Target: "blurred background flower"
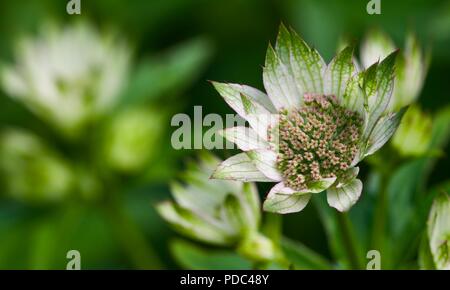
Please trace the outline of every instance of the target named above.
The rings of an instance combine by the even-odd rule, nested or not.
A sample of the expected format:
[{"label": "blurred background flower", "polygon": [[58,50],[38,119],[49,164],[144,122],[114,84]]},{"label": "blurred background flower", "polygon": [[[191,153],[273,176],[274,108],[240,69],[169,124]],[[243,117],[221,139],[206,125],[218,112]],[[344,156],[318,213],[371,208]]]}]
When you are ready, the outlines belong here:
[{"label": "blurred background flower", "polygon": [[69,136],[78,136],[85,127],[102,116],[115,105],[126,80],[131,53],[126,43],[119,41],[111,34],[101,34],[86,23],[81,22],[70,27],[60,28],[54,24],[50,24],[42,28],[37,37],[25,37],[19,42],[15,57],[16,65],[6,65],[2,73],[2,82],[6,92],[11,96],[23,103],[32,111]]},{"label": "blurred background flower", "polygon": [[[420,95],[426,78],[431,59],[431,51],[424,52],[414,34],[409,32],[406,38],[404,47],[400,49],[400,53],[397,59],[396,66],[396,78],[391,101],[389,105],[389,110],[394,111],[414,103]],[[393,147],[398,150],[402,156],[419,156],[428,152],[428,146],[431,139],[431,116],[423,112],[419,105],[415,105],[407,111],[401,124],[394,136],[392,143]],[[375,29],[368,32],[361,46],[361,63],[363,67],[367,68],[380,61],[385,57],[397,49],[397,47],[388,35],[380,30]]]},{"label": "blurred background flower", "polygon": [[172,184],[172,192],[175,202],[167,201],[158,205],[158,211],[163,218],[182,234],[200,241],[214,245],[234,247],[246,257],[257,262],[273,260],[277,259],[275,246],[270,239],[258,232],[261,222],[261,204],[255,184],[226,180],[213,180],[209,178],[221,161],[208,153],[203,153],[200,158],[199,164],[192,163],[188,166],[188,170],[183,174],[185,186],[177,183]]},{"label": "blurred background flower", "polygon": [[[427,73],[430,60],[430,52],[425,53],[420,46],[415,35],[410,32],[406,38],[406,42],[399,55],[396,65],[396,79],[394,87],[393,96],[390,106],[391,110],[395,111],[405,106],[409,105],[417,99],[421,92]],[[386,34],[379,30],[373,30],[368,32],[362,44],[361,51],[361,60],[363,67],[368,68],[373,64],[380,61],[385,57],[397,49],[397,47],[391,39]]]}]

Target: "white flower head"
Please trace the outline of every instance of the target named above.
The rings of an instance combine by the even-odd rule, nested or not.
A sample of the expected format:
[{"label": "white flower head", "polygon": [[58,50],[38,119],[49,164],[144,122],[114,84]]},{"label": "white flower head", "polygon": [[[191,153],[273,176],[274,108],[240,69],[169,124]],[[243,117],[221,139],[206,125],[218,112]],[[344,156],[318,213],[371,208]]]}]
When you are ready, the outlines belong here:
[{"label": "white flower head", "polygon": [[1,76],[3,86],[7,93],[24,104],[36,114],[50,123],[68,135],[73,135],[82,130],[86,124],[102,115],[115,104],[127,74],[130,57],[130,52],[128,46],[109,34],[102,36],[92,27],[85,23],[81,22],[75,25],[60,29],[53,25],[44,26],[38,37],[26,37],[20,41],[15,57],[16,63],[3,68]]},{"label": "white flower head", "polygon": [[346,47],[327,65],[317,51],[309,47],[293,30],[288,30],[282,24],[275,47],[269,46],[263,73],[264,86],[267,94],[244,85],[217,83],[212,83],[228,104],[249,123],[250,128],[239,127],[225,130],[223,134],[228,140],[234,142],[244,152],[225,160],[215,171],[212,178],[246,181],[278,182],[270,191],[264,203],[264,210],[280,213],[290,213],[302,210],[309,201],[312,195],[327,190],[328,204],[340,211],[347,211],[358,199],[362,190],[362,182],[356,178],[359,170],[356,166],[365,156],[372,154],[384,145],[395,131],[399,124],[405,109],[397,113],[387,113],[394,83],[394,66],[397,53],[393,53],[380,62],[374,64],[366,70],[360,72],[353,61],[353,47]]}]

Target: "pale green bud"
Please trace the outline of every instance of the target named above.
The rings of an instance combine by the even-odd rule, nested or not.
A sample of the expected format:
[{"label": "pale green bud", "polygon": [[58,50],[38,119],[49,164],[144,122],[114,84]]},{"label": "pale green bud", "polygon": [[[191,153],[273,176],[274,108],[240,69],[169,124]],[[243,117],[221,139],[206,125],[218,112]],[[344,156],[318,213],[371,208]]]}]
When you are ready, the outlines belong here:
[{"label": "pale green bud", "polygon": [[428,151],[431,138],[432,118],[427,114],[423,113],[418,106],[411,106],[405,114],[400,125],[395,134],[392,141],[392,145],[396,148],[401,155],[406,156],[420,156],[424,154]]},{"label": "pale green bud", "polygon": [[257,232],[253,232],[243,239],[238,248],[239,253],[253,261],[264,262],[271,261],[276,259],[277,253],[277,249],[272,240]]},{"label": "pale green bud", "polygon": [[69,194],[74,183],[73,173],[68,163],[49,148],[36,136],[30,133],[18,130],[9,129],[0,134],[0,169],[1,177],[5,186],[6,193],[19,200],[37,202],[56,201],[60,200]]},{"label": "pale green bud", "polygon": [[435,198],[428,218],[427,231],[430,249],[436,269],[450,270],[450,197],[447,193],[442,193]]},{"label": "pale green bud", "polygon": [[165,115],[160,111],[144,108],[132,108],[118,114],[107,127],[104,137],[104,156],[108,165],[112,168],[124,172],[134,172],[140,170],[158,153],[158,149],[162,141],[165,124]]}]

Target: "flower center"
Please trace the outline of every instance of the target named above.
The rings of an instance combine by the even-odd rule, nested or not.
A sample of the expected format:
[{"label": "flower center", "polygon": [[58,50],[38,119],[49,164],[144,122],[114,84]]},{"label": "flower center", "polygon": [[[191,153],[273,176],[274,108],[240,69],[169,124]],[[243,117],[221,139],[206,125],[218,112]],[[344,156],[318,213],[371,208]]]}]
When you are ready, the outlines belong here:
[{"label": "flower center", "polygon": [[279,123],[279,154],[277,160],[277,166],[283,177],[285,185],[295,190],[307,190],[309,183],[325,178],[339,177],[348,169],[358,150],[358,143],[361,132],[363,120],[359,115],[340,106],[334,96],[320,96],[305,95],[304,104],[300,109],[296,109],[289,112],[285,111],[281,112]]}]

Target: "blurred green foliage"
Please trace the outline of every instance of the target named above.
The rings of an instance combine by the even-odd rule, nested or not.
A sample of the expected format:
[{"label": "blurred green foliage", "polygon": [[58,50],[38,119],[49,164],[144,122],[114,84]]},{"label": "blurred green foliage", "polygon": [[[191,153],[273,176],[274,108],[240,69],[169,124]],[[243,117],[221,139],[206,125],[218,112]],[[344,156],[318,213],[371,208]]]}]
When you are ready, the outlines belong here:
[{"label": "blurred green foliage", "polygon": [[[262,88],[261,73],[268,41],[274,41],[280,22],[293,27],[329,61],[342,38],[359,42],[368,30],[375,27],[384,31],[398,43],[402,44],[408,31],[415,31],[423,46],[432,49],[432,58],[424,88],[419,98],[420,107],[432,118],[431,141],[425,155],[418,157],[398,157],[393,148],[384,150],[361,169],[367,184],[360,200],[348,216],[354,230],[352,235],[362,250],[356,254],[359,263],[365,263],[365,251],[372,247],[371,230],[377,195],[382,190],[386,190],[389,203],[385,240],[381,241],[387,252],[382,253],[388,268],[405,267],[415,261],[420,240],[416,238],[423,230],[432,198],[439,191],[449,191],[448,156],[450,150],[446,141],[450,126],[448,80],[450,72],[450,1],[432,0],[382,1],[382,15],[366,14],[366,1],[306,0],[136,0],[130,1],[110,0],[82,1],[82,16],[67,16],[65,0],[32,0],[28,1],[4,1],[0,14],[0,63],[14,63],[15,42],[24,35],[35,35],[40,27],[50,21],[63,26],[82,20],[88,21],[101,31],[113,30],[133,46],[131,70],[117,105],[78,142],[69,141],[19,102],[11,99],[3,89],[0,93],[0,124],[2,136],[14,128],[26,133],[31,144],[26,151],[2,141],[0,159],[0,269],[64,269],[67,262],[66,253],[72,249],[80,250],[82,268],[190,268],[194,269],[251,268],[250,262],[227,250],[205,248],[184,240],[173,239],[175,235],[156,213],[153,205],[169,196],[168,181],[176,177],[184,165],[185,156],[195,155],[195,151],[174,151],[170,145],[170,116],[181,111],[193,115],[193,105],[203,105],[204,114],[215,112],[223,114],[232,112],[214,91],[206,80],[238,82]],[[324,201],[316,200],[316,211],[312,206],[299,214],[284,216],[283,249],[294,257],[294,268],[332,268],[331,260],[344,267],[348,264],[344,248],[340,248],[334,211],[321,205]],[[76,185],[65,187],[52,181],[64,179],[67,171]],[[134,154],[124,156],[117,147],[119,143],[129,146]],[[392,159],[392,168],[383,168],[383,160]],[[54,193],[57,199],[39,198]],[[259,186],[261,194],[267,192],[268,187]],[[128,116],[136,110],[138,115]],[[383,182],[389,185],[381,189]]]}]

